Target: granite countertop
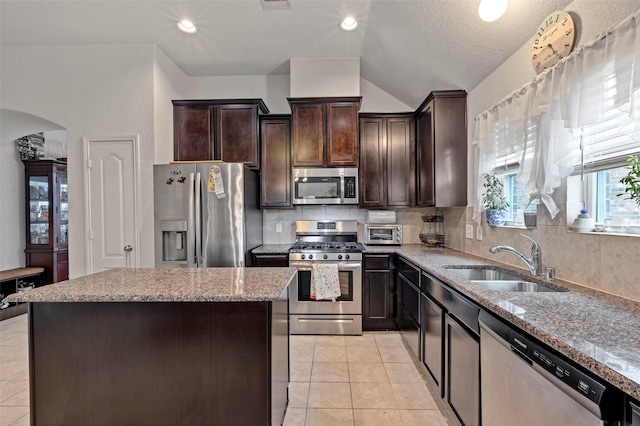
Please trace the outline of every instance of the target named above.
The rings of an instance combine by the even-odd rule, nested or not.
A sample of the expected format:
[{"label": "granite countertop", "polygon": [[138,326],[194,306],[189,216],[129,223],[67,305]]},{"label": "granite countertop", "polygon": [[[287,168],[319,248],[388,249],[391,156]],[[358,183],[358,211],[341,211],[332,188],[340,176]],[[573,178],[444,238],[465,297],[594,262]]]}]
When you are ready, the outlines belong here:
[{"label": "granite countertop", "polygon": [[[364,254],[396,253],[450,286],[488,310],[540,340],[570,359],[635,398],[640,400],[640,333],[640,303],[558,279],[546,283],[570,291],[549,293],[505,292],[489,290],[462,278],[446,266],[453,265],[489,265],[518,272],[529,281],[546,282],[531,276],[526,269],[514,267],[446,248],[429,248],[417,244],[397,246],[365,246]],[[287,253],[289,245],[279,244],[259,247],[253,250],[254,253]]]},{"label": "granite countertop", "polygon": [[451,265],[490,265],[518,272],[529,281],[546,282],[530,276],[528,271],[449,249],[441,248],[431,249],[418,245],[395,246],[366,246],[365,253],[396,253],[504,319],[538,339],[598,376],[635,398],[640,400],[640,333],[640,303],[557,279],[545,283],[569,290],[565,292],[529,293],[491,291],[462,278],[452,270],[444,267]]},{"label": "granite countertop", "polygon": [[9,296],[9,302],[244,302],[271,301],[277,299],[296,273],[296,268],[271,268],[163,268],[119,268],[37,288],[32,290],[16,293]]},{"label": "granite countertop", "polygon": [[255,248],[252,251],[253,254],[288,254],[290,248],[291,248],[292,244],[266,244]]}]

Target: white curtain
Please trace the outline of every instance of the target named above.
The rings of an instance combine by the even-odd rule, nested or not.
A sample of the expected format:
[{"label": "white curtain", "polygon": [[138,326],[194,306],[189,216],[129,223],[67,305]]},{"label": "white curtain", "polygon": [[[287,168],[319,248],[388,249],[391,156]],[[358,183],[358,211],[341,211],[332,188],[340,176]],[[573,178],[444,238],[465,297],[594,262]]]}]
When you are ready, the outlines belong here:
[{"label": "white curtain", "polygon": [[556,216],[559,210],[551,196],[561,183],[588,154],[595,158],[602,153],[605,139],[616,145],[626,143],[632,151],[637,148],[640,138],[640,33],[637,29],[640,12],[626,19],[616,27],[598,36],[512,94],[476,117],[473,145],[475,158],[476,194],[474,201],[474,219],[479,223],[482,210],[483,173],[492,173],[506,159],[519,161],[517,180],[525,185],[525,192],[531,200],[538,198],[544,203],[552,218]]}]

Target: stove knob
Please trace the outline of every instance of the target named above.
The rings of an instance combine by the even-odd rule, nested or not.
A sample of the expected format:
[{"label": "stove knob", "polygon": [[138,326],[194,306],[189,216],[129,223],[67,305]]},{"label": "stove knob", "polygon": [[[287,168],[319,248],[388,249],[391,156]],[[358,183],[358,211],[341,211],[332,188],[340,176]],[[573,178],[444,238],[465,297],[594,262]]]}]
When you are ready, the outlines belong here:
[{"label": "stove knob", "polygon": [[308,258],[311,260],[312,258],[313,260],[313,256],[311,253]]},{"label": "stove knob", "polygon": [[324,254],[323,257],[323,259],[326,259],[324,260],[328,259],[328,255],[326,254]]},{"label": "stove knob", "polygon": [[301,256],[302,261],[303,260],[307,257],[303,254]]},{"label": "stove knob", "polygon": [[345,259],[349,260],[350,259],[350,255],[346,254],[348,255],[345,255]]},{"label": "stove knob", "polygon": [[338,255],[338,260],[340,260],[344,257],[342,255]]}]

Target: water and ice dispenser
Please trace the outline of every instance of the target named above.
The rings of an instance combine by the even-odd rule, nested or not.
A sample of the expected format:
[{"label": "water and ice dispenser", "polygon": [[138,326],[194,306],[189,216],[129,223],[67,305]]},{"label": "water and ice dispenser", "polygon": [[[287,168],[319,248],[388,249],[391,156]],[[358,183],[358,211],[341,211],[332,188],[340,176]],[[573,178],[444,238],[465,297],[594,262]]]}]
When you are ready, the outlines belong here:
[{"label": "water and ice dispenser", "polygon": [[182,261],[187,262],[187,232],[188,228],[186,220],[166,220],[161,221],[162,241],[162,261]]}]

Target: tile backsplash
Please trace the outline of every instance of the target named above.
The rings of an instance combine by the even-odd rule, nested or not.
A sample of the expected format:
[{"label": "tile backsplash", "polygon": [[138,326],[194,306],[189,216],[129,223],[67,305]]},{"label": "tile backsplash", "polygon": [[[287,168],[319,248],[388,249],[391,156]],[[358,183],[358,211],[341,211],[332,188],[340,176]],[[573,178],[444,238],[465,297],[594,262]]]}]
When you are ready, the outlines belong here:
[{"label": "tile backsplash", "polygon": [[[358,241],[364,241],[364,225],[368,219],[368,210],[359,208],[355,206],[297,206],[293,209],[287,210],[264,209],[263,213],[264,229],[263,239],[265,244],[292,244],[295,240],[295,220],[322,220],[326,219],[341,220],[358,220]],[[422,229],[422,224],[421,216],[433,211],[433,209],[410,209],[396,210],[397,222],[403,225],[403,243],[408,244],[420,244],[419,235]],[[445,228],[445,233],[449,232],[449,228]]]}]

